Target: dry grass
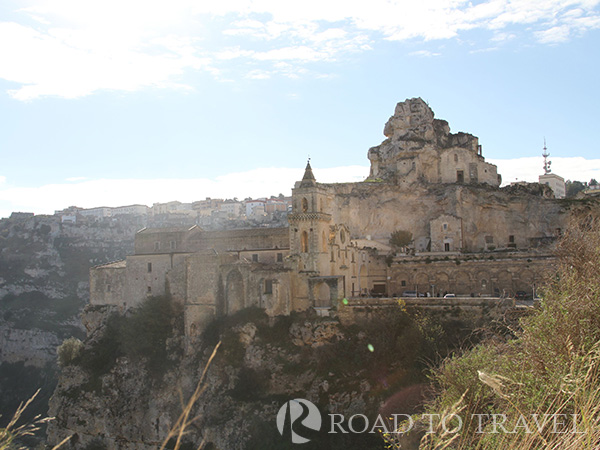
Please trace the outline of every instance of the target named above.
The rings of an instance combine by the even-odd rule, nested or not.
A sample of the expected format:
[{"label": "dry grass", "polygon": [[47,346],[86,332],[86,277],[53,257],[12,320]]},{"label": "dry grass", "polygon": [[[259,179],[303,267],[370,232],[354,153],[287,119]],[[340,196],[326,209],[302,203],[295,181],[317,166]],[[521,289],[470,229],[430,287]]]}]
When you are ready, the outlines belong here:
[{"label": "dry grass", "polygon": [[[217,353],[217,351],[221,344],[220,341],[215,347],[205,367],[195,390],[187,402],[183,406],[183,410],[177,421],[171,429],[161,445],[160,450],[164,450],[170,441],[175,440],[174,450],[179,450],[183,442],[183,438],[187,433],[188,428],[197,420],[197,417],[191,417],[194,406],[207,387],[205,380],[208,369]],[[204,440],[198,445],[198,450],[203,449],[205,442]]]},{"label": "dry grass", "polygon": [[[24,403],[20,404],[7,426],[4,428],[0,429],[0,450],[6,450],[27,449],[19,443],[20,439],[30,436],[34,436],[43,426],[54,418],[43,418],[39,415],[34,417],[32,421],[19,425],[17,425],[25,411],[38,395],[40,391],[39,389],[33,396]],[[60,449],[70,438],[70,436],[52,448],[52,450]]]},{"label": "dry grass", "polygon": [[[428,406],[428,413],[444,415],[461,414],[464,422],[460,433],[450,433],[439,427],[423,437],[420,448],[424,450],[597,450],[600,446],[600,219],[588,215],[572,223],[558,247],[559,263],[553,276],[547,281],[540,310],[535,314],[522,320],[522,329],[513,341],[503,344],[491,343],[477,347],[460,357],[446,361],[432,379],[439,390],[438,398]],[[499,422],[502,417],[507,417],[506,422]]]}]

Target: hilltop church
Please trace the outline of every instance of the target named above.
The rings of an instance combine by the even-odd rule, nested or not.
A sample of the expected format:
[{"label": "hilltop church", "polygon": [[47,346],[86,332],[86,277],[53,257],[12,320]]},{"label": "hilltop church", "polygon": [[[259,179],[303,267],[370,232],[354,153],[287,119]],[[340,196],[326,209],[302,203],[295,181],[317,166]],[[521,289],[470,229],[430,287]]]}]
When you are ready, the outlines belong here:
[{"label": "hilltop church", "polygon": [[[308,162],[303,178],[292,189],[292,208],[286,228],[265,228],[207,232],[196,226],[188,229],[143,229],[136,234],[134,254],[121,261],[92,268],[90,276],[91,305],[109,305],[121,311],[134,307],[149,296],[168,294],[184,305],[187,336],[197,335],[212,318],[252,306],[263,308],[270,315],[284,315],[296,310],[315,309],[323,314],[340,306],[341,298],[396,297],[408,292],[437,297],[449,292],[461,296],[504,297],[522,290],[532,295],[552,261],[551,244],[566,226],[570,212],[566,203],[555,198],[548,186],[537,184],[500,188],[501,180],[495,165],[486,162],[477,137],[466,133],[451,133],[448,122],[434,118],[434,113],[422,99],[416,98],[399,103],[384,129],[385,141],[368,151],[371,168],[369,177],[363,182],[331,184],[318,183]],[[394,231],[402,231],[411,240],[401,247],[389,243]]]}]

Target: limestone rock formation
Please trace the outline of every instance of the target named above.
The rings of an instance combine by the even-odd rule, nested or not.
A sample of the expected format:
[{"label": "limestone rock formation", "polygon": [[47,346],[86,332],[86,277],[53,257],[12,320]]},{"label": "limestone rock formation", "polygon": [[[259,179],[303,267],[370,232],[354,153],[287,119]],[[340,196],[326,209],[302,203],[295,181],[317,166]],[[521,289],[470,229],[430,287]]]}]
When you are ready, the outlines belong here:
[{"label": "limestone rock formation", "polygon": [[[429,105],[420,98],[413,98],[397,104],[394,114],[385,125],[384,134],[387,138],[382,144],[369,150],[368,157],[371,162],[370,178],[399,183],[403,181],[423,181],[431,183],[442,183],[456,182],[455,173],[446,170],[444,156],[447,150],[453,150],[454,154],[450,162],[461,163],[456,165],[463,173],[463,181],[499,185],[495,171],[488,177],[483,175],[486,169],[481,165],[492,166],[483,162],[477,137],[467,133],[451,134],[448,122],[434,118],[434,114]],[[474,172],[473,167],[478,167]],[[482,166],[482,170],[477,166]]]}]

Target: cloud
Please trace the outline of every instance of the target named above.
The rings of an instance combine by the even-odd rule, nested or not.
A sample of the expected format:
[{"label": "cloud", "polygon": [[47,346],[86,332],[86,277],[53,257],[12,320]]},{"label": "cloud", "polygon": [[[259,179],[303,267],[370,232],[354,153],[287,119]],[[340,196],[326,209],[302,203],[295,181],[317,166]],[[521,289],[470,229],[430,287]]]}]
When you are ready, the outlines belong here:
[{"label": "cloud", "polygon": [[425,50],[419,50],[421,51],[416,51],[409,54],[410,56],[425,57],[432,57],[439,56],[442,54],[435,52],[433,52]]},{"label": "cloud", "polygon": [[[368,2],[333,0],[308,0],[293,3],[276,0],[224,0],[217,2],[199,2],[195,0],[177,0],[167,3],[156,0],[89,0],[22,0],[26,7],[12,12],[12,22],[0,22],[0,41],[12,44],[0,46],[0,78],[16,83],[17,87],[8,92],[18,100],[30,100],[46,96],[77,98],[103,90],[131,91],[145,88],[194,89],[194,85],[185,79],[187,74],[204,70],[220,80],[231,80],[231,72],[244,76],[254,69],[285,76],[319,76],[306,67],[315,63],[336,61],[353,53],[369,51],[383,39],[391,41],[414,40],[430,41],[456,38],[466,31],[478,29],[490,32],[490,41],[500,42],[531,34],[540,44],[555,44],[580,35],[588,30],[600,28],[599,0],[484,0],[476,4],[465,0],[423,0],[418,2],[378,0]],[[278,71],[273,65],[283,61],[293,63],[297,67],[288,73]],[[423,56],[436,54],[421,50],[414,53]]]}]

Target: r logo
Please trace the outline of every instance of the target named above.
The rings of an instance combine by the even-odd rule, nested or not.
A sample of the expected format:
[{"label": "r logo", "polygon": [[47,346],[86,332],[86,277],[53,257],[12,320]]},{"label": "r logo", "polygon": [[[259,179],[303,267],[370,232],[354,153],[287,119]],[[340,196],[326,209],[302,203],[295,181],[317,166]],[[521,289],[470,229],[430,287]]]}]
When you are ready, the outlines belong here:
[{"label": "r logo", "polygon": [[296,399],[286,402],[280,409],[277,415],[277,427],[281,435],[288,440],[291,435],[291,442],[295,444],[301,444],[311,441],[305,436],[310,436],[312,432],[320,430],[322,421],[320,412],[316,406],[308,400],[302,399]]}]

